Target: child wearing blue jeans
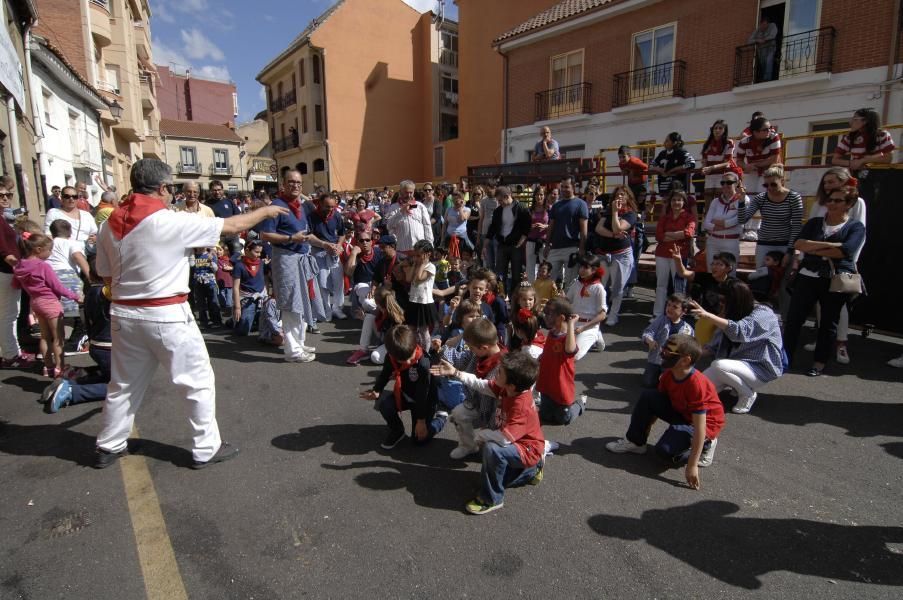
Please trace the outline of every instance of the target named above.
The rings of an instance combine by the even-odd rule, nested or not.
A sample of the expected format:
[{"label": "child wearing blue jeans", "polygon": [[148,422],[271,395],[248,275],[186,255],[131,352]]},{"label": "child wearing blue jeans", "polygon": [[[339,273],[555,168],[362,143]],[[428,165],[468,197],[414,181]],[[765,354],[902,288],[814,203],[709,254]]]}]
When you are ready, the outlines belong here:
[{"label": "child wearing blue jeans", "polygon": [[669,337],[676,334],[694,335],[694,328],[684,320],[688,307],[688,298],[682,294],[672,294],[667,300],[664,313],[652,321],[643,332],[641,337],[648,350],[647,364],[642,377],[642,387],[653,389],[657,387],[662,370],[662,365],[661,351]]},{"label": "child wearing blue jeans", "polygon": [[[389,451],[405,438],[405,427],[398,413],[405,411],[411,411],[413,429],[412,436],[416,442],[426,443],[442,430],[447,419],[436,412],[437,395],[435,381],[431,376],[429,358],[418,344],[414,330],[406,325],[397,325],[387,332],[384,340],[388,354],[388,358],[372,389],[360,394],[361,399],[375,401],[375,408],[381,413],[389,428],[386,438],[380,446]],[[394,381],[394,388],[391,392],[385,389],[390,381]]]},{"label": "child wearing blue jeans", "polygon": [[498,399],[498,429],[477,429],[474,435],[482,449],[481,488],[477,496],[466,504],[465,508],[470,514],[483,515],[503,507],[505,489],[526,484],[537,485],[542,479],[545,442],[538,415],[533,404],[531,388],[536,380],[539,368],[537,361],[522,351],[502,355],[500,368],[494,380],[479,379],[476,375],[460,371],[447,361],[443,361],[432,369],[433,374],[460,379],[464,385],[483,394],[492,395]]},{"label": "child wearing blue jeans", "polygon": [[260,310],[261,305],[267,296],[261,254],[263,246],[262,242],[252,241],[246,245],[242,259],[232,266],[232,309],[234,330],[237,335],[249,335]]}]

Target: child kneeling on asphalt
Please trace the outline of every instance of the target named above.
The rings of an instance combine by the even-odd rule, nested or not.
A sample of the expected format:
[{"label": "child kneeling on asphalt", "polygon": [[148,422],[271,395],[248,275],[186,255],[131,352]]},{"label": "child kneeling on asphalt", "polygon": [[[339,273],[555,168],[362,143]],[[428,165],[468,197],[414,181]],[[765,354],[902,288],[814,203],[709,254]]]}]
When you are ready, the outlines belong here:
[{"label": "child kneeling on asphalt", "polygon": [[465,507],[470,514],[482,515],[503,507],[505,489],[526,484],[537,485],[542,479],[545,442],[538,416],[533,403],[531,387],[535,383],[539,367],[537,361],[522,351],[502,355],[500,368],[494,380],[481,379],[473,374],[460,371],[444,359],[441,364],[432,368],[433,374],[456,377],[467,387],[486,395],[494,395],[498,400],[498,429],[479,429],[475,431],[475,438],[482,447],[481,489],[477,497],[467,503]]},{"label": "child kneeling on asphalt", "polygon": [[693,366],[702,353],[699,343],[691,335],[675,334],[669,338],[662,350],[662,368],[666,370],[659,380],[658,390],[644,390],[633,409],[629,428],[624,438],[605,444],[608,450],[615,453],[645,453],[647,439],[652,425],[657,418],[671,424],[655,445],[656,454],[674,466],[686,464],[685,479],[692,489],[700,489],[699,467],[712,465],[718,435],[724,424],[724,410],[713,383]]},{"label": "child kneeling on asphalt", "polygon": [[[413,431],[412,436],[416,442],[426,443],[445,427],[446,415],[437,412],[436,381],[431,377],[429,357],[417,343],[414,330],[406,325],[397,325],[387,332],[384,340],[388,354],[388,358],[372,390],[360,393],[360,399],[376,401],[375,408],[380,411],[390,430],[381,446],[385,450],[392,449],[405,438],[405,427],[398,413],[407,410],[411,411]],[[394,391],[385,390],[390,380],[394,381]]]}]

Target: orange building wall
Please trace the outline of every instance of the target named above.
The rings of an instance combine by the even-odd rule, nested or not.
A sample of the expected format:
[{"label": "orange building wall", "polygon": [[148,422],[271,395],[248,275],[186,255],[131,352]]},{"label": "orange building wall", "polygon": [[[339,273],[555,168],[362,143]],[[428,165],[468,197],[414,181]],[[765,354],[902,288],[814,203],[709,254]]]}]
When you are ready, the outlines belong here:
[{"label": "orange building wall", "polygon": [[[324,65],[330,176],[331,187],[338,189],[354,189],[400,181],[407,178],[416,178],[424,171],[420,141],[422,100],[415,85],[412,33],[421,15],[400,0],[346,0],[311,37],[311,45],[324,49]],[[379,36],[361,35],[362,32],[379,32]]]},{"label": "orange building wall", "polygon": [[[535,113],[534,94],[549,88],[549,64],[551,56],[584,48],[584,80],[592,85],[591,112],[609,112],[612,107],[613,75],[629,70],[633,33],[677,21],[677,41],[675,59],[687,62],[685,91],[687,98],[732,90],[735,47],[745,44],[756,23],[758,15],[757,3],[735,3],[730,12],[724,12],[722,0],[694,0],[694,2],[660,2],[646,11],[639,10],[509,51],[509,128],[533,124]],[[824,0],[820,22],[822,27],[832,25],[836,28],[833,73],[885,65],[891,33],[892,0],[877,0],[864,12],[858,3],[845,0]]]},{"label": "orange building wall", "polygon": [[[504,82],[502,58],[491,45],[493,39],[553,5],[560,0],[457,0],[459,21],[459,102],[458,106],[459,138],[446,143],[445,179],[451,181],[465,175],[467,166],[501,162],[500,139],[503,122],[502,106]],[[532,105],[532,91],[529,99]]]}]

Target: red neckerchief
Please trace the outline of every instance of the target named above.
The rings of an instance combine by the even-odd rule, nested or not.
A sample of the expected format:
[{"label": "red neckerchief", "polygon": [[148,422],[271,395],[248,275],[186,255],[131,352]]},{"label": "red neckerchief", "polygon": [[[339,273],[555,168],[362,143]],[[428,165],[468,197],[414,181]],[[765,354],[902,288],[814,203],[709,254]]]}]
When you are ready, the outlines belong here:
[{"label": "red neckerchief", "polygon": [[411,359],[399,363],[395,358],[390,355],[389,356],[393,370],[393,374],[395,382],[394,397],[397,411],[402,412],[404,408],[402,394],[402,382],[401,373],[416,365],[424,353],[418,344],[415,348],[414,354]]},{"label": "red neckerchief", "polygon": [[480,379],[486,379],[489,373],[499,365],[504,351],[499,352],[478,360],[475,369],[475,375]]},{"label": "red neckerchief", "polygon": [[300,199],[290,200],[284,198],[280,198],[285,202],[288,207],[293,213],[296,218],[300,220],[301,218],[301,206]]},{"label": "red neckerchief", "polygon": [[600,283],[605,271],[602,267],[598,267],[588,279],[580,278],[579,280],[582,285],[582,288],[580,293],[581,297],[588,297],[589,293],[588,288],[596,283]]},{"label": "red neckerchief", "polygon": [[516,315],[516,322],[522,324],[527,322],[529,318],[533,316],[533,312],[527,308],[520,308]]},{"label": "red neckerchief", "polygon": [[260,258],[252,259],[247,257],[243,257],[242,261],[247,269],[251,276],[251,277],[255,277],[259,269],[260,265]]},{"label": "red neckerchief", "polygon": [[719,194],[718,198],[720,202],[725,208],[729,208],[732,203],[740,196],[739,192],[732,196],[731,199],[726,202],[724,201],[723,197]]},{"label": "red neckerchief", "polygon": [[537,332],[530,344],[534,346],[539,348],[543,348],[545,344],[546,340],[546,336],[540,332]]},{"label": "red neckerchief", "polygon": [[108,222],[114,236],[120,240],[137,227],[144,219],[161,210],[166,210],[162,200],[154,197],[136,193],[131,195],[116,208],[110,215]]},{"label": "red neckerchief", "polygon": [[397,258],[397,253],[392,258],[386,270],[385,279],[390,283],[394,281],[394,277],[393,273]]},{"label": "red neckerchief", "polygon": [[491,306],[494,302],[496,298],[496,297],[495,293],[491,292],[486,292],[483,297],[482,301]]},{"label": "red neckerchief", "polygon": [[362,253],[358,254],[358,261],[362,263],[366,264],[371,262],[375,255],[371,244],[371,249],[370,253],[366,255]]},{"label": "red neckerchief", "polygon": [[324,215],[324,210],[318,207],[317,214],[324,224],[328,222],[332,217],[335,211],[335,208],[329,209]]}]

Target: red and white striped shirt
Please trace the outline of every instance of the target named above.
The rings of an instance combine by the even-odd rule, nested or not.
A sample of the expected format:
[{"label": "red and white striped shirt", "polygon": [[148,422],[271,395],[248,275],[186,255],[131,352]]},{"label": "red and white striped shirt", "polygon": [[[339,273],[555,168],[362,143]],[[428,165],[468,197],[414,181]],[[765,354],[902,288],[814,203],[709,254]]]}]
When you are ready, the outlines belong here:
[{"label": "red and white striped shirt", "polygon": [[[767,159],[774,155],[780,155],[781,145],[780,137],[769,132],[769,136],[760,141],[755,139],[752,135],[742,138],[736,148],[735,154],[735,158],[738,164],[751,163]],[[766,170],[759,168],[759,176]]]},{"label": "red and white striped shirt", "polygon": [[[852,159],[858,159],[868,154],[867,149],[866,136],[861,133],[857,132],[851,141],[850,134],[844,134],[835,149],[835,155],[840,156],[849,154]],[[878,153],[885,155],[892,152],[895,148],[895,144],[891,134],[885,130],[879,130],[873,153]]]},{"label": "red and white striped shirt", "polygon": [[735,144],[732,139],[728,139],[726,143],[722,146],[720,140],[713,141],[704,151],[701,158],[704,166],[721,164],[729,161],[734,152]]}]

